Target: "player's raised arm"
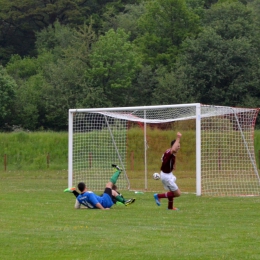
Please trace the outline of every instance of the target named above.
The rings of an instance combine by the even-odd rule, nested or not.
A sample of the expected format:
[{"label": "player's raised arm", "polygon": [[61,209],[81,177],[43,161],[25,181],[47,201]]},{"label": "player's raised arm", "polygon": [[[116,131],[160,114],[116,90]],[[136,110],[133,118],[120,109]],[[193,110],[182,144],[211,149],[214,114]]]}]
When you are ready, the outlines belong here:
[{"label": "player's raised arm", "polygon": [[176,139],[174,143],[171,148],[171,152],[174,153],[176,153],[180,148],[180,142],[182,135],[179,131],[177,134],[177,135]]}]

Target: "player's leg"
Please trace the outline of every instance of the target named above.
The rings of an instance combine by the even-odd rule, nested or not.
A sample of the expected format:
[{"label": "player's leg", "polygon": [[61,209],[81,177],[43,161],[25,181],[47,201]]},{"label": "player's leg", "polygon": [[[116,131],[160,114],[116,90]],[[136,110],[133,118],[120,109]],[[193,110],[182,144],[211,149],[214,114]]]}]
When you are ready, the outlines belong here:
[{"label": "player's leg", "polygon": [[111,177],[109,182],[106,184],[106,188],[110,188],[112,191],[112,189],[116,182],[122,170],[116,165],[114,164],[112,164],[112,167],[115,167],[117,169]]},{"label": "player's leg", "polygon": [[127,206],[135,202],[135,198],[132,198],[127,200],[119,193],[113,189],[112,190],[112,194],[113,198],[112,199],[115,203],[115,201],[118,202],[119,202],[125,205],[126,206]]},{"label": "player's leg", "polygon": [[181,196],[180,195],[180,190],[178,189],[174,191],[170,191],[166,193],[166,195],[168,199],[168,209],[171,210],[178,210],[177,208],[173,206],[174,202],[174,198],[177,197]]},{"label": "player's leg", "polygon": [[[167,183],[168,185],[169,175],[170,174],[167,174],[161,171],[160,173],[161,179],[162,185],[163,183],[164,188],[168,190]],[[160,199],[162,198],[166,198],[166,194],[164,193],[160,193],[162,194],[154,194],[154,198],[157,205],[160,206],[161,204]]]},{"label": "player's leg", "polygon": [[116,202],[120,202],[124,204],[125,203],[125,199],[121,196],[119,195],[117,191],[113,190],[112,191],[113,200],[114,202],[114,198]]},{"label": "player's leg", "polygon": [[113,198],[117,197],[118,200],[123,203],[124,199],[122,197],[118,196],[118,194],[114,189],[113,191],[113,186],[114,186],[118,178],[119,177],[122,170],[116,165],[112,164],[112,167],[115,167],[117,169],[111,177],[110,180],[106,185],[106,187],[104,193],[105,194],[109,195],[113,203],[114,203]]},{"label": "player's leg", "polygon": [[113,183],[112,190],[113,190],[117,192],[119,196],[123,197],[122,198],[126,200],[123,196],[118,190],[116,185],[114,184]]},{"label": "player's leg", "polygon": [[120,196],[124,199],[122,195],[117,191],[117,187],[114,183],[112,186],[112,199],[114,203],[115,204],[120,205],[124,205],[124,202],[120,199],[122,198],[117,198],[117,196]]},{"label": "player's leg", "polygon": [[[114,202],[114,198],[119,194],[114,190],[113,191],[113,187],[116,187],[115,184],[121,172],[121,170],[117,165],[113,164],[112,163],[112,167],[116,168],[117,169],[111,177],[109,182],[106,185],[106,189],[105,187],[104,193],[108,194],[110,197],[112,201],[113,202]],[[114,197],[113,195],[114,193]]]},{"label": "player's leg", "polygon": [[75,187],[71,187],[73,188],[68,188],[64,190],[64,192],[68,192],[73,193],[76,198],[78,197],[80,193],[77,192]]},{"label": "player's leg", "polygon": [[168,200],[168,209],[177,209],[173,207],[174,197],[178,197],[182,194],[181,193],[175,181],[176,181],[176,178],[172,173],[168,174],[161,172],[161,180],[163,184],[165,189],[169,190],[169,191],[164,193],[158,194],[154,194],[154,198],[156,202],[157,205],[160,206],[160,199],[165,198],[169,199]]},{"label": "player's leg", "polygon": [[[112,189],[113,201],[116,201],[122,204],[122,203],[126,206],[127,206],[135,202],[135,198],[127,199],[125,199],[121,193],[117,190],[117,186],[114,184],[113,183]],[[114,195],[113,192],[114,190],[117,194]],[[115,203],[116,205],[116,202]]]},{"label": "player's leg", "polygon": [[168,185],[169,192],[166,193],[166,195],[168,199],[168,209],[171,210],[179,210],[173,206],[174,202],[174,198],[177,197],[179,197],[181,194],[180,190],[177,185],[175,181],[176,181],[176,178],[173,174],[173,179],[172,177],[169,183],[169,187]]},{"label": "player's leg", "polygon": [[179,197],[181,194],[180,190],[177,185],[176,182],[176,177],[171,173],[169,174],[161,173],[161,179],[165,189],[169,191],[168,192],[160,194],[158,194],[158,197],[161,198],[175,197]]},{"label": "player's leg", "polygon": [[115,205],[116,203],[118,206],[118,204],[122,205],[124,204],[119,201],[117,201],[116,196],[118,195],[114,196],[113,194],[113,190],[117,192],[119,196],[120,195],[122,194],[119,194],[117,190],[117,187],[114,183],[112,186],[112,199]]},{"label": "player's leg", "polygon": [[173,204],[174,198],[172,197],[168,197],[168,210],[174,209],[173,208]]}]

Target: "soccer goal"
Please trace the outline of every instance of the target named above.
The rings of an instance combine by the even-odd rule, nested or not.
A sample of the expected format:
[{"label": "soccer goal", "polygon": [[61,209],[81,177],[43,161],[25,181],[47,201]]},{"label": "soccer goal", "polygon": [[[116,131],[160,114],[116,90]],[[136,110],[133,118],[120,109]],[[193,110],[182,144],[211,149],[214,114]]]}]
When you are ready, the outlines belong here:
[{"label": "soccer goal", "polygon": [[113,171],[111,164],[118,164],[123,170],[117,184],[120,189],[125,189],[149,191],[158,191],[162,189],[162,184],[158,181],[153,180],[152,173],[160,171],[161,157],[165,150],[170,147],[170,142],[175,138],[178,131],[182,133],[181,148],[177,156],[177,165],[175,173],[179,187],[184,192],[193,192],[198,195],[221,196],[260,196],[260,180],[255,158],[254,145],[254,129],[259,109],[216,106],[193,103],[188,104],[130,107],[79,109],[69,109],[69,144],[68,167],[68,186],[74,186],[81,181],[86,182],[90,190],[103,190]]}]

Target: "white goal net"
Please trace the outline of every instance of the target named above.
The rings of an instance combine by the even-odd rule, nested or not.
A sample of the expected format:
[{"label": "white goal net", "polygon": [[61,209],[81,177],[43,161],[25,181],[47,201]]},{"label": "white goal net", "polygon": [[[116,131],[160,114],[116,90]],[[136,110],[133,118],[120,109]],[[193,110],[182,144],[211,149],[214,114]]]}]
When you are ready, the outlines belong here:
[{"label": "white goal net", "polygon": [[82,181],[86,182],[89,189],[94,190],[103,190],[113,171],[111,164],[116,164],[124,170],[117,183],[118,189],[125,189],[149,191],[162,191],[162,184],[158,181],[153,180],[152,173],[160,171],[161,157],[179,130],[182,134],[181,148],[177,156],[177,165],[175,173],[178,185],[182,192],[194,192],[198,195],[223,196],[260,196],[260,180],[255,158],[254,145],[254,131],[255,123],[258,113],[258,109],[240,108],[206,105],[196,103],[192,104],[137,107],[82,109],[69,109],[69,186],[76,186],[78,182]]}]

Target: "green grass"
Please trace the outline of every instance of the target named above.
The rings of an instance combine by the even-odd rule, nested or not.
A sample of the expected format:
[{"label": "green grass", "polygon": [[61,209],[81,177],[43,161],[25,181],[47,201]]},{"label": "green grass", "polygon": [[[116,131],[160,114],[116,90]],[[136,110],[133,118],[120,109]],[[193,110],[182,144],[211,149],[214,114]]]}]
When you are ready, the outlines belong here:
[{"label": "green grass", "polygon": [[[30,133],[22,132],[14,132],[10,133],[0,133],[0,158],[4,158],[5,153],[7,157],[7,170],[40,170],[48,168],[52,170],[56,170],[67,169],[68,147],[68,134],[64,132],[28,132]],[[1,169],[4,169],[4,159],[2,159],[1,164]],[[47,165],[47,157],[49,154],[49,165]]]},{"label": "green grass", "polygon": [[[56,170],[63,170],[68,168],[68,132],[13,132],[11,133],[0,133],[0,169],[4,169],[4,155],[7,155],[7,170],[41,170],[45,169]],[[148,164],[151,169],[158,169],[160,166],[160,159],[162,154],[169,145],[169,142],[172,138],[172,131],[163,131],[159,134],[159,130],[148,131],[147,141],[149,146],[147,153],[147,160]],[[127,148],[127,170],[143,171],[144,159],[143,131],[139,129],[134,128],[128,133]],[[195,172],[195,132],[188,130],[184,130],[183,134],[184,137],[181,143],[181,149],[178,155],[177,171],[186,171]],[[260,168],[260,130],[255,130],[254,135],[254,139],[255,157],[258,168]],[[88,162],[88,155],[84,158],[86,165]],[[108,141],[100,140],[101,145]],[[49,154],[49,164],[47,164],[47,158]],[[110,158],[108,154],[106,158]],[[84,142],[81,143],[84,147]]]},{"label": "green grass", "polygon": [[260,216],[259,197],[225,197],[220,198],[206,197],[197,197],[192,194],[184,194],[175,200],[175,206],[179,207],[180,211],[166,211],[166,200],[162,200],[162,206],[158,208],[153,199],[153,193],[135,194],[129,190],[122,193],[126,198],[135,197],[137,201],[128,207],[118,206],[106,211],[98,210],[73,210],[74,198],[72,194],[62,192],[67,185],[67,171],[38,171],[33,172],[27,171],[8,172],[0,172],[0,206],[1,210],[0,225],[1,234],[0,239],[0,260],[39,259],[60,259],[64,260],[69,259],[113,260],[122,259],[126,260],[139,259],[143,260],[164,259],[198,260],[223,259],[259,259],[260,251],[259,242]]}]

